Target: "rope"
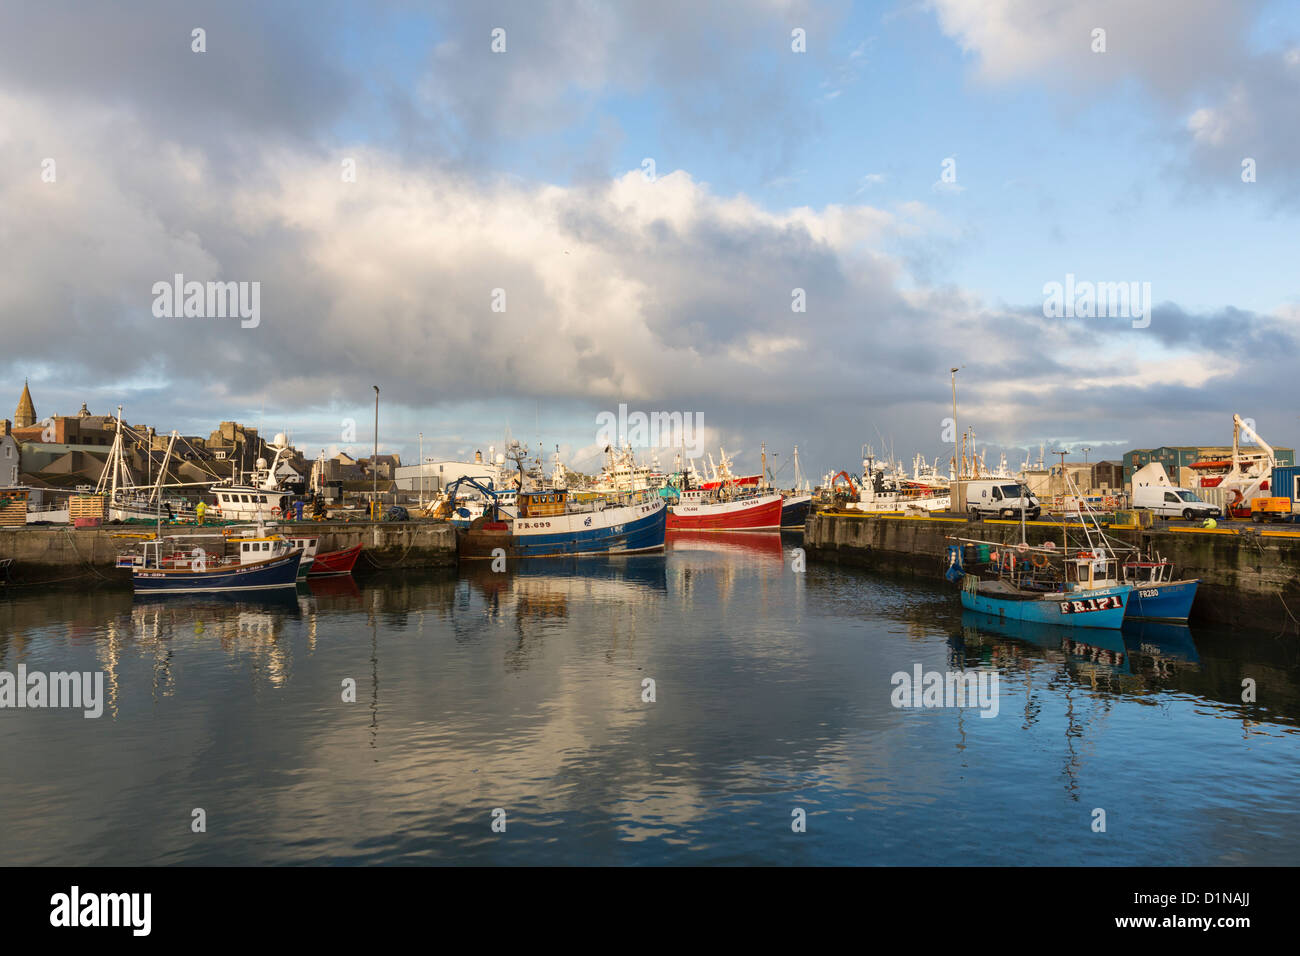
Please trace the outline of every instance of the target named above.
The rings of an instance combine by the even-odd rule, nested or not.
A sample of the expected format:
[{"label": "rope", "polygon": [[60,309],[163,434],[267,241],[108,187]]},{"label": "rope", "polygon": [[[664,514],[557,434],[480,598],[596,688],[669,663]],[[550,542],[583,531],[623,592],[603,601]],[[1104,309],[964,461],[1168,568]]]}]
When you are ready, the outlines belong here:
[{"label": "rope", "polygon": [[364,547],[361,554],[365,557],[372,567],[383,570],[393,569],[402,565],[410,551],[414,546],[414,532],[410,537],[410,541],[405,549],[395,563],[386,565],[379,563]]}]

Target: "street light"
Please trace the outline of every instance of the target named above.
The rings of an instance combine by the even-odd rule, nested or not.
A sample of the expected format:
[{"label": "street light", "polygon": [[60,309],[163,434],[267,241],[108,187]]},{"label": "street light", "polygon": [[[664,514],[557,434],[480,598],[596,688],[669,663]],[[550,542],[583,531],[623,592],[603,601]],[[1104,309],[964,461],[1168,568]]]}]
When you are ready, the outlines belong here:
[{"label": "street light", "polygon": [[377,459],[378,439],[379,396],[380,387],[374,384],[375,400],[375,414],[374,451],[372,457],[372,521],[376,517],[378,497],[377,487],[378,481],[378,463]]},{"label": "street light", "polygon": [[423,477],[424,473],[423,468],[422,431],[419,435],[419,468],[419,506],[422,510],[424,506],[423,497]]},{"label": "street light", "polygon": [[954,452],[953,460],[954,464],[954,472],[952,477],[955,479],[961,479],[961,464],[958,459],[958,446],[959,440],[957,436],[957,418],[955,388],[955,376],[958,371],[965,367],[952,367],[950,371],[952,390],[953,414]]}]

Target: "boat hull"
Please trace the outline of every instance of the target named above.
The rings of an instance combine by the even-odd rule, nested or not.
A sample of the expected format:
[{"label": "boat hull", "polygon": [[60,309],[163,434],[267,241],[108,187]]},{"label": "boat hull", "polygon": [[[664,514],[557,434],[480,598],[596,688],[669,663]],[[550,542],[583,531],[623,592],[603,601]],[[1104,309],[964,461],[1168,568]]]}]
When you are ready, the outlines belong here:
[{"label": "boat hull", "polygon": [[1177,621],[1185,621],[1189,616],[1200,579],[1183,580],[1134,585],[1126,610],[1126,617],[1133,619],[1143,619]]},{"label": "boat hull", "polygon": [[1010,599],[964,589],[960,593],[963,608],[994,616],[1000,619],[1024,621],[1063,626],[1114,629],[1122,627],[1131,589],[1128,585],[1057,595],[1048,598]]},{"label": "boat hull", "polygon": [[311,578],[351,574],[363,547],[361,543],[346,549],[316,555],[307,576]]},{"label": "boat hull", "polygon": [[812,495],[798,495],[796,496],[787,496],[782,503],[781,528],[792,528],[804,526],[811,507]]},{"label": "boat hull", "polygon": [[740,530],[775,530],[782,526],[782,495],[776,494],[719,502],[695,502],[681,503],[668,507],[667,530],[719,531]]},{"label": "boat hull", "polygon": [[133,587],[137,593],[185,593],[251,591],[295,586],[302,552],[296,550],[284,556],[250,564],[202,571],[149,568],[133,567]]},{"label": "boat hull", "polygon": [[667,508],[661,498],[640,504],[617,506],[598,511],[573,513],[551,517],[520,519],[495,523],[477,521],[468,529],[456,529],[458,556],[463,559],[494,559],[502,553],[507,557],[519,558],[621,554],[658,550],[664,548]]}]

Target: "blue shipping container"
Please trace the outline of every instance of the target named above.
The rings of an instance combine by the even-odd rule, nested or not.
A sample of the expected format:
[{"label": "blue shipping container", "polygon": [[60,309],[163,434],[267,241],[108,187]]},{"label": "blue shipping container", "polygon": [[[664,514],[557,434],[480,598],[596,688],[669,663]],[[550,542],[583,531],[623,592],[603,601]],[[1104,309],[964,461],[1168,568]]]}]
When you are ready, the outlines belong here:
[{"label": "blue shipping container", "polygon": [[1300,485],[1296,479],[1300,479],[1300,466],[1276,466],[1272,472],[1269,495],[1279,497],[1288,496],[1294,503],[1300,500]]}]

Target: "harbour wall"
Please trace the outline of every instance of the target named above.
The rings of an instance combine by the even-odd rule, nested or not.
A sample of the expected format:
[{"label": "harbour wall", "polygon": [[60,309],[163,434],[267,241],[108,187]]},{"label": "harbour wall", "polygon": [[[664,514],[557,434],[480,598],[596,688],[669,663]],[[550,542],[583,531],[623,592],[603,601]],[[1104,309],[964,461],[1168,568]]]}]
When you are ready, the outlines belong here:
[{"label": "harbour wall", "polygon": [[[0,529],[0,558],[13,558],[8,580],[13,586],[65,582],[130,584],[130,572],[114,567],[118,554],[136,550],[139,540],[115,535],[152,532],[151,525],[124,525],[75,530],[69,526],[53,526]],[[449,523],[432,521],[366,522],[307,522],[282,525],[274,529],[290,535],[318,537],[318,553],[339,550],[361,543],[364,547],[354,570],[359,575],[382,569],[442,567],[456,564],[456,544],[454,528]],[[192,525],[164,525],[164,535],[220,534],[220,527],[197,528]],[[178,541],[181,546],[220,550],[222,542],[212,538],[195,538]]]},{"label": "harbour wall", "polygon": [[[1300,532],[1259,530],[1253,526],[1245,529],[1160,528],[1148,530],[1106,529],[1110,537],[1156,551],[1174,564],[1177,577],[1200,578],[1191,621],[1279,631],[1300,628]],[[803,544],[810,559],[861,566],[887,572],[942,580],[949,536],[1014,546],[1022,538],[1019,521],[972,521],[962,517],[921,517],[824,512],[808,516]],[[1061,544],[1061,525],[1047,522],[1026,522],[1025,537],[1030,546],[1050,541]]]}]

